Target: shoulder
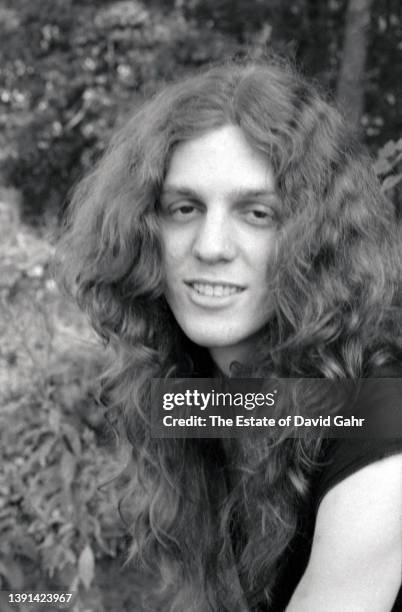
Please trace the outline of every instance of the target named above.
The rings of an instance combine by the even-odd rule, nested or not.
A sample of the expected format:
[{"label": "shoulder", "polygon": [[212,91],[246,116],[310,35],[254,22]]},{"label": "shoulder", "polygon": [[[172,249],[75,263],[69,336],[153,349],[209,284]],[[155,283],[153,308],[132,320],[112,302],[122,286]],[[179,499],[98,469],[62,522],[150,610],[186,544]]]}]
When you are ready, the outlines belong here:
[{"label": "shoulder", "polygon": [[402,563],[402,452],[395,455],[376,461],[345,478],[326,493],[318,509],[314,533],[312,550],[310,562],[315,569],[324,568],[334,577],[342,575],[344,580],[351,571],[350,575],[355,581],[360,577],[365,580],[372,576],[376,583],[381,580],[381,572],[386,570],[388,578],[399,586]]},{"label": "shoulder", "polygon": [[[352,401],[351,406],[346,408],[347,416],[364,417],[366,429],[362,433],[357,430],[355,438],[348,437],[325,440],[320,455],[318,469],[314,478],[314,488],[315,508],[317,509],[326,494],[336,485],[349,476],[367,466],[388,457],[402,452],[402,378],[392,378],[388,370],[382,372],[387,378],[375,378],[365,379],[356,398]],[[398,368],[393,374],[401,374]]]},{"label": "shoulder", "polygon": [[401,583],[402,549],[402,452],[374,462],[348,476],[326,493],[318,508],[310,558],[306,571],[294,595],[288,611],[314,611],[325,609],[332,611],[341,609],[382,611],[391,609]]},{"label": "shoulder", "polygon": [[362,547],[367,555],[368,550],[392,549],[401,545],[400,537],[402,532],[402,448],[399,453],[375,461],[351,474],[334,486],[324,495],[317,512],[313,546],[320,546],[323,542],[332,543],[334,552],[342,553],[343,549],[347,550],[349,560],[353,559],[353,551],[358,555]]},{"label": "shoulder", "polygon": [[[323,462],[317,479],[316,518],[316,532],[324,522],[325,529],[328,517],[337,522],[338,528],[343,524],[346,529],[352,524],[353,520],[359,521],[363,526],[382,517],[384,519],[389,511],[391,519],[393,509],[401,522],[402,498],[402,429],[400,428],[402,411],[402,379],[382,379],[377,378],[368,380],[358,401],[358,411],[365,412],[371,410],[374,414],[373,423],[386,423],[387,427],[376,427],[377,437],[327,440],[322,457]],[[396,437],[388,437],[391,431]],[[341,513],[347,513],[346,517],[341,517]],[[380,530],[384,535],[384,527]],[[366,519],[361,523],[362,518]]]}]

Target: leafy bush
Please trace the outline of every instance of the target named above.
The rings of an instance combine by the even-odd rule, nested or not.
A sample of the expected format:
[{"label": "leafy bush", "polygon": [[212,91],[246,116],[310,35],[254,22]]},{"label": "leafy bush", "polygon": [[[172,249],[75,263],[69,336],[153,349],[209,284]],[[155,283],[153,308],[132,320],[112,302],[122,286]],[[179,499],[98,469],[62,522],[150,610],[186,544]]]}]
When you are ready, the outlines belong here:
[{"label": "leafy bush", "polygon": [[0,610],[9,611],[5,589],[76,591],[75,612],[105,610],[99,571],[105,561],[114,559],[121,566],[126,543],[124,526],[118,514],[118,491],[114,481],[107,483],[121,470],[113,451],[112,432],[106,429],[103,413],[94,400],[95,380],[103,361],[103,355],[81,316],[60,297],[49,274],[49,264],[53,250],[45,239],[23,228],[14,214],[3,204],[0,210],[1,231],[0,262],[0,462],[0,589]]},{"label": "leafy bush", "polygon": [[382,189],[387,195],[393,199],[399,218],[402,218],[401,190],[402,182],[402,137],[397,141],[388,141],[383,147],[379,149],[374,166],[375,171],[382,182]]},{"label": "leafy bush", "polygon": [[[46,213],[52,215],[60,210],[72,185],[93,163],[104,149],[112,128],[134,109],[145,93],[150,93],[166,79],[180,75],[194,67],[233,54],[258,53],[268,45],[297,57],[310,73],[320,75],[320,79],[329,86],[334,86],[343,26],[342,3],[335,2],[324,9],[308,8],[306,2],[295,0],[285,5],[276,0],[271,3],[221,0],[217,2],[152,0],[146,3],[138,0],[100,1],[95,3],[87,0],[3,0],[0,23],[1,48],[0,91],[0,125],[4,133],[0,156],[3,180],[22,192],[24,215],[38,221]],[[364,134],[374,142],[388,122],[372,108],[370,114],[363,117]],[[386,95],[374,98],[394,112],[396,95],[388,87]],[[377,91],[375,72],[369,73],[370,95]],[[312,31],[320,52],[310,44]],[[397,43],[397,34],[391,26],[393,42]],[[388,31],[382,35],[388,40]]]},{"label": "leafy bush", "polygon": [[147,9],[141,2],[123,1],[93,6],[89,3],[47,0],[39,5],[19,0],[20,12],[11,12],[2,33],[6,41],[3,51],[3,68],[0,73],[0,110],[2,102],[3,112],[0,121],[8,132],[7,142],[8,150],[4,157],[2,173],[6,183],[20,189],[23,195],[24,212],[30,217],[40,217],[46,210],[57,211],[75,180],[88,168],[103,150],[112,127],[133,110],[145,91],[150,92],[163,80],[184,71],[188,65],[200,64],[235,49],[230,40],[210,31],[196,32],[184,19],[181,12],[173,10],[167,15],[159,9]]}]

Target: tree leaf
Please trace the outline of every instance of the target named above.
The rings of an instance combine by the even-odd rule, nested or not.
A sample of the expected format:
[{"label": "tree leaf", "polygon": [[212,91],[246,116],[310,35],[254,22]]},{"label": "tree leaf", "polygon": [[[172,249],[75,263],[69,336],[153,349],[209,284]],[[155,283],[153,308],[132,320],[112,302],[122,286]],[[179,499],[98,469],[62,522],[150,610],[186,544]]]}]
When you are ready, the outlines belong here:
[{"label": "tree leaf", "polygon": [[69,451],[65,450],[62,455],[60,467],[61,474],[66,487],[70,487],[70,486],[74,479],[76,468],[76,460],[75,456],[71,453]]},{"label": "tree leaf", "polygon": [[384,181],[383,181],[381,189],[384,192],[391,189],[396,186],[396,185],[402,181],[402,173],[398,173],[400,174],[388,176]]},{"label": "tree leaf", "polygon": [[380,149],[379,154],[381,156],[390,157],[394,155],[396,151],[397,147],[397,142],[396,144],[393,140],[389,141]]},{"label": "tree leaf", "polygon": [[385,174],[391,170],[392,166],[390,162],[385,157],[379,156],[377,160],[373,165],[375,173],[380,176]]},{"label": "tree leaf", "polygon": [[52,450],[54,446],[58,441],[56,437],[52,436],[45,441],[43,443],[36,453],[36,457],[38,460],[41,467],[43,467],[46,465],[46,461]]},{"label": "tree leaf", "polygon": [[80,457],[82,450],[81,442],[79,434],[73,427],[68,424],[63,424],[63,433],[76,457]]},{"label": "tree leaf", "polygon": [[80,580],[83,584],[86,589],[89,589],[94,578],[95,572],[95,560],[93,552],[89,544],[87,544],[82,551],[79,558],[78,565],[78,572]]}]

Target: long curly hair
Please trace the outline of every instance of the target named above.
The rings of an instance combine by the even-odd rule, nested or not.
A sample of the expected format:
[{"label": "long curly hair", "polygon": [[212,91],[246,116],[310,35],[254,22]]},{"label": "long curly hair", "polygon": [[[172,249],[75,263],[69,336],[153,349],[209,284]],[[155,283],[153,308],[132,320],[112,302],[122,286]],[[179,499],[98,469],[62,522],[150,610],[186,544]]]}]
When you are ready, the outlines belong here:
[{"label": "long curly hair", "polygon": [[130,449],[130,459],[124,471],[125,494],[121,505],[130,522],[133,539],[131,556],[153,574],[144,609],[195,612],[255,609],[264,602],[268,610],[280,565],[299,524],[301,507],[306,502],[321,443],[291,438],[261,440],[257,445],[241,440],[152,439],[149,432],[150,382],[153,377],[211,375],[208,352],[189,341],[180,330],[163,296],[162,251],[159,236],[158,199],[175,145],[227,124],[238,126],[252,146],[264,155],[273,169],[282,208],[278,252],[268,278],[275,311],[256,343],[252,364],[236,364],[236,376],[328,378],[333,379],[370,377],[381,367],[401,361],[401,255],[394,209],[382,194],[366,153],[354,138],[337,110],[287,62],[275,61],[229,61],[168,86],[138,109],[114,137],[97,167],[75,188],[58,251],[59,275],[64,286],[88,314],[97,333],[113,348],[114,360],[104,377],[104,388],[121,434],[121,443]]}]

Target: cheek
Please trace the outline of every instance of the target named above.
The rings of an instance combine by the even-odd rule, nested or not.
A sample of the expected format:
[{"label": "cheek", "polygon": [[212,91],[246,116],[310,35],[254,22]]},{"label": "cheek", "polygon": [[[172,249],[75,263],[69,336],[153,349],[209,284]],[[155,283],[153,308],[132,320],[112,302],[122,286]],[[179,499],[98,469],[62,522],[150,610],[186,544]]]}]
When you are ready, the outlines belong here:
[{"label": "cheek", "polygon": [[250,259],[251,268],[255,277],[255,280],[259,283],[261,283],[260,287],[262,290],[264,289],[269,277],[269,271],[272,265],[273,255],[274,249],[271,245],[269,248],[266,244],[262,244],[260,250],[255,250],[252,257]]},{"label": "cheek", "polygon": [[170,231],[162,234],[161,240],[163,256],[163,263],[166,271],[171,272],[177,271],[177,265],[186,260],[191,249],[191,237],[188,232],[180,231]]},{"label": "cheek", "polygon": [[259,245],[260,248],[253,251],[253,257],[249,259],[253,290],[249,301],[250,312],[253,312],[253,317],[257,320],[265,319],[270,317],[272,312],[273,302],[272,287],[270,287],[271,266],[273,265],[275,248],[273,242],[268,246],[266,242]]},{"label": "cheek", "polygon": [[241,249],[242,256],[248,266],[250,272],[255,277],[262,278],[267,276],[269,270],[276,259],[278,239],[276,230],[270,228],[265,231],[251,231],[244,233],[239,238],[239,242]]},{"label": "cheek", "polygon": [[166,277],[172,277],[176,268],[177,270],[177,263],[179,256],[178,250],[175,246],[175,242],[170,235],[168,236],[164,235],[161,242],[162,246],[162,266]]},{"label": "cheek", "polygon": [[182,293],[180,287],[180,280],[185,263],[187,259],[185,252],[180,249],[180,243],[179,243],[170,237],[164,240],[163,245],[163,250],[162,265],[164,280],[164,291],[166,299],[174,311],[181,301],[181,297]]}]

